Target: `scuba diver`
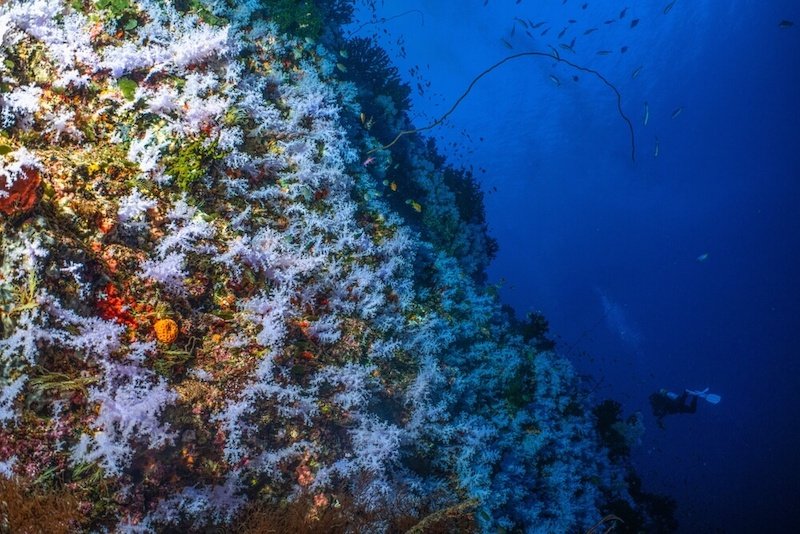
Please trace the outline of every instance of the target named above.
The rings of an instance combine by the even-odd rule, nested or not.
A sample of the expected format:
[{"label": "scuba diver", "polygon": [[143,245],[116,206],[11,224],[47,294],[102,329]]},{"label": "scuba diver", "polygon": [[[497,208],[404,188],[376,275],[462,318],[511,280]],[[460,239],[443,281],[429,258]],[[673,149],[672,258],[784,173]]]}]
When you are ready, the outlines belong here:
[{"label": "scuba diver", "polygon": [[[663,418],[668,415],[683,413],[696,413],[698,399],[701,398],[712,404],[720,403],[721,397],[712,393],[708,393],[708,388],[702,391],[684,390],[680,395],[662,388],[658,393],[653,393],[649,398],[652,408],[653,414],[657,419],[659,427],[664,429]],[[687,403],[690,396],[691,400]]]}]

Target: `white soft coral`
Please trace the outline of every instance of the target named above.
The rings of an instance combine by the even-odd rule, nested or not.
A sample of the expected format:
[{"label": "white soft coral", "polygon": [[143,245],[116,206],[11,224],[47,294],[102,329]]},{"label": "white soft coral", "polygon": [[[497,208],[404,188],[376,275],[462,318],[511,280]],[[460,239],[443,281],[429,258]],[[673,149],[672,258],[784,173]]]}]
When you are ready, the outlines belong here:
[{"label": "white soft coral", "polygon": [[95,425],[98,429],[91,437],[84,433],[73,451],[73,463],[98,461],[108,476],[119,476],[129,466],[133,453],[132,444],[134,440],[143,443],[150,448],[158,448],[173,441],[174,435],[169,432],[167,425],[161,422],[159,416],[164,406],[177,400],[177,394],[169,389],[164,379],[159,377],[156,381],[152,372],[136,365],[122,365],[114,363],[104,363],[105,379],[103,388],[92,388],[88,400],[99,403],[100,409]]}]

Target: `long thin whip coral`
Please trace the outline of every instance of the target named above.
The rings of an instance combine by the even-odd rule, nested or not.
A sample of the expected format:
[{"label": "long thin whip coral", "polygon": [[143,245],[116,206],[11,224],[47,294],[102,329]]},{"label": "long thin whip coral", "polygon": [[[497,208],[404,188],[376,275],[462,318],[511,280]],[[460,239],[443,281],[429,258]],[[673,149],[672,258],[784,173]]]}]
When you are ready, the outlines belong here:
[{"label": "long thin whip coral", "polygon": [[353,30],[346,35],[348,39],[355,35],[368,25],[381,24],[400,18],[406,15],[414,13],[419,14],[422,20],[422,24],[424,27],[424,14],[421,10],[417,9],[411,9],[390,17],[382,17],[378,19],[374,19],[367,22],[363,23]]},{"label": "long thin whip coral", "polygon": [[596,70],[582,66],[563,58],[556,52],[527,51],[515,54],[506,57],[484,70],[473,79],[466,89],[446,112],[427,126],[400,131],[392,141],[385,145],[371,149],[368,154],[380,150],[388,149],[398,142],[403,136],[430,130],[443,123],[456,109],[481,79],[499,67],[508,62],[523,57],[546,57],[567,65],[573,68],[593,75],[599,79],[616,94],[618,112],[629,128],[631,147],[631,158],[634,162],[636,153],[634,131],[632,122],[625,114],[622,108],[622,97],[620,91],[606,78]]}]

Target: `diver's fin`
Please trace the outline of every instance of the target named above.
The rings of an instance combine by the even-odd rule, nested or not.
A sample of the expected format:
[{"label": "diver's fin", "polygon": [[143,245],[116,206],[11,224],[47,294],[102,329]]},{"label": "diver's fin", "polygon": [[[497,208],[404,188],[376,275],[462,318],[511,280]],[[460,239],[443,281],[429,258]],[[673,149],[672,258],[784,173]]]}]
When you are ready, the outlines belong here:
[{"label": "diver's fin", "polygon": [[696,396],[703,399],[712,404],[718,404],[721,400],[721,396],[717,394],[709,393],[708,394],[709,388],[699,391],[687,390],[688,393]]}]

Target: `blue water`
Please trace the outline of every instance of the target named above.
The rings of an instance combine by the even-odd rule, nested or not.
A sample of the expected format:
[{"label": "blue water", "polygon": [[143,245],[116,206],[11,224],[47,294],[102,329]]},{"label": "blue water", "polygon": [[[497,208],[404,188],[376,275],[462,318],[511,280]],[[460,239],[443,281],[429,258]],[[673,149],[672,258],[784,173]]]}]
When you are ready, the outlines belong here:
[{"label": "blue water", "polygon": [[[633,459],[647,490],[671,494],[678,500],[681,532],[764,532],[800,524],[798,507],[800,374],[796,332],[800,331],[800,290],[797,283],[800,234],[800,4],[792,0],[723,2],[677,0],[668,14],[662,13],[667,2],[637,2],[619,19],[624,2],[567,0],[434,2],[430,0],[383,0],[376,7],[377,18],[405,15],[360,29],[360,35],[376,34],[413,86],[422,83],[422,94],[415,90],[412,114],[420,127],[445,111],[480,71],[509,54],[530,50],[548,51],[548,43],[573,62],[598,70],[620,89],[623,109],[635,128],[636,162],[632,161],[629,134],[610,90],[594,77],[541,57],[516,59],[483,78],[445,124],[432,132],[451,162],[474,167],[486,194],[487,219],[501,249],[490,269],[490,280],[502,283],[501,296],[521,314],[539,310],[549,319],[553,336],[581,373],[592,375],[596,400],[611,396],[623,402],[626,413],[644,411],[647,432]],[[723,397],[719,405],[701,403],[696,414],[668,418],[662,431],[650,415],[646,396],[662,387],[676,390],[709,388]],[[548,22],[527,35],[515,17]],[[574,53],[558,46],[575,38]],[[779,28],[782,19],[795,21],[795,27]],[[644,125],[645,101],[649,108],[649,122]]]}]

